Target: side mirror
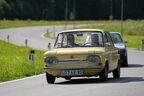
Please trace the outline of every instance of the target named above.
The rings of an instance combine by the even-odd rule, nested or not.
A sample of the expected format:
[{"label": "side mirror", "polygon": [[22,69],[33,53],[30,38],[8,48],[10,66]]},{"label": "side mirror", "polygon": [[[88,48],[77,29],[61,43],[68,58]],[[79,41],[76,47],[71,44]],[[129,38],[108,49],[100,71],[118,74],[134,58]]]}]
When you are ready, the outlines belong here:
[{"label": "side mirror", "polygon": [[48,50],[52,49],[51,48],[51,43],[48,43]]},{"label": "side mirror", "polygon": [[128,43],[127,39],[126,41],[125,39],[124,43]]},{"label": "side mirror", "polygon": [[105,43],[106,46],[110,46],[111,45],[110,42]]}]

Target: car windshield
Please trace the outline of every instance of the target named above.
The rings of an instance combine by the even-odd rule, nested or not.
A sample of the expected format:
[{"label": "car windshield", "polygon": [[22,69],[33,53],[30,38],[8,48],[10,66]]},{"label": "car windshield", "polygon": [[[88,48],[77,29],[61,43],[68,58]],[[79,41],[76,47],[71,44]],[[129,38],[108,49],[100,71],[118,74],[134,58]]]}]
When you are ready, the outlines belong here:
[{"label": "car windshield", "polygon": [[112,33],[110,34],[114,43],[123,43],[123,41],[120,35],[121,34],[116,33]]},{"label": "car windshield", "polygon": [[75,32],[66,32],[58,34],[57,39],[55,43],[54,48],[60,48],[75,47],[102,47],[104,46],[103,41],[103,37],[102,32],[96,31],[89,31],[91,32],[83,31],[77,31]]}]

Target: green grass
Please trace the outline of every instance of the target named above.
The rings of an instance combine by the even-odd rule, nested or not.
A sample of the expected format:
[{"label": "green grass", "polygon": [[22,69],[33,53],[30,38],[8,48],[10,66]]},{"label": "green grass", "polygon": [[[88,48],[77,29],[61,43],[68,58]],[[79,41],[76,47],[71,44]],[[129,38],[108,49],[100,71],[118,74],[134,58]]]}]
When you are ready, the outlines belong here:
[{"label": "green grass", "polygon": [[31,48],[21,47],[8,43],[4,41],[0,40],[0,82],[6,81],[8,80],[12,80],[25,77],[34,75],[39,74],[44,72],[43,68],[44,66],[44,58],[43,53],[45,52],[41,51],[35,50],[35,67],[31,67],[31,63],[29,59],[29,55]]},{"label": "green grass", "polygon": [[[65,21],[45,21],[41,20],[37,21],[31,20],[0,20],[0,29],[11,28],[20,27],[35,26],[40,26],[55,25],[64,25],[65,23]],[[87,24],[91,23],[91,21],[69,21],[68,24]]]},{"label": "green grass", "polygon": [[54,39],[55,41],[56,37],[53,37],[51,36],[52,32],[49,32],[43,35],[48,38],[53,39]]},{"label": "green grass", "polygon": [[142,44],[142,40],[144,40],[144,36],[135,35],[137,36],[135,36],[131,35],[133,36],[129,35],[124,35],[124,40],[128,40],[128,43],[126,43],[127,48],[128,47],[135,48],[139,50],[141,50],[142,47],[141,42]]},{"label": "green grass", "polygon": [[[144,24],[144,20],[127,20],[123,22],[124,29],[123,27],[124,31],[123,29],[124,34],[129,35],[143,35],[144,37],[144,26],[143,28]],[[121,22],[117,20],[112,20],[114,21],[96,21],[92,22],[96,25],[92,25],[84,28],[89,28],[104,29],[110,31],[117,32],[121,32]]]}]

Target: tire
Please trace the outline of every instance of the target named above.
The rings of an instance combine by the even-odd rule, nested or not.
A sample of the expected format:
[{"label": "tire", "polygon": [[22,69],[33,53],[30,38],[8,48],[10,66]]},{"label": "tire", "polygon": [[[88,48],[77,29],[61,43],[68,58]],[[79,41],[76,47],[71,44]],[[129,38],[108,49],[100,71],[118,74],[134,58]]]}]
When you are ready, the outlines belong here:
[{"label": "tire", "polygon": [[123,67],[128,67],[128,65],[127,56],[123,61]]},{"label": "tire", "polygon": [[120,78],[120,62],[119,60],[117,68],[113,71],[113,77],[116,78]]},{"label": "tire", "polygon": [[65,77],[65,80],[71,80],[71,77]]},{"label": "tire", "polygon": [[55,77],[51,75],[46,72],[46,77],[47,83],[52,84],[54,84],[56,78]]},{"label": "tire", "polygon": [[106,65],[102,72],[101,72],[99,76],[100,76],[100,80],[103,81],[107,81],[108,79],[108,65]]}]

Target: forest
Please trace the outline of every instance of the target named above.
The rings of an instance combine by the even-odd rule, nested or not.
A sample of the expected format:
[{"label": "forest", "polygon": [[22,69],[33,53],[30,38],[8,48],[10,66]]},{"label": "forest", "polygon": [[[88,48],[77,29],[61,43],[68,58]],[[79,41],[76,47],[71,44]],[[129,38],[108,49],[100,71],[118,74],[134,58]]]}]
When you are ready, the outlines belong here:
[{"label": "forest", "polygon": [[[69,20],[108,20],[110,15],[114,16],[113,17],[113,19],[120,19],[121,17],[121,2],[122,0],[0,0],[0,20],[6,19],[10,20],[14,20],[16,19],[21,20],[25,20],[29,19],[34,20],[65,20],[66,9],[68,11],[67,16]],[[123,0],[123,12],[124,19],[136,19],[134,20],[140,19],[144,19],[144,0]],[[66,6],[67,4],[67,8]]]}]

